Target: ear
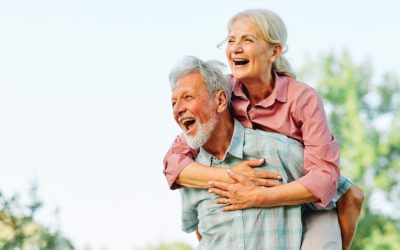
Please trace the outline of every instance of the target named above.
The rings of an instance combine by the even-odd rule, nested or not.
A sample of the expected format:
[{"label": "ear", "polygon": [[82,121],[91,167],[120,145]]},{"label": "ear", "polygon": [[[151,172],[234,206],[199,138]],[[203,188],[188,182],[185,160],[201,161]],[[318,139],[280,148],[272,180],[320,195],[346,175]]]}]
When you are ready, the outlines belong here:
[{"label": "ear", "polygon": [[273,45],[273,47],[274,48],[272,56],[270,58],[270,63],[272,63],[272,64],[276,62],[280,57],[282,53],[282,45],[280,44],[277,44]]},{"label": "ear", "polygon": [[227,100],[227,96],[224,90],[219,90],[214,96],[214,103],[215,103],[217,108],[217,112],[220,113],[224,112],[227,108],[228,104]]}]

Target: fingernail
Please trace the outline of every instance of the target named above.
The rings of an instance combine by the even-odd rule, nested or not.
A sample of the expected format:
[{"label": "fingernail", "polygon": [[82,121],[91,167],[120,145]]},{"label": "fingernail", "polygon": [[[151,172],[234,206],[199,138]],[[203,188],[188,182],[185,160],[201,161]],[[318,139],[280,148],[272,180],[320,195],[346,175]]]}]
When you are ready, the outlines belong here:
[{"label": "fingernail", "polygon": [[211,185],[212,185],[212,181],[209,181],[208,184]]},{"label": "fingernail", "polygon": [[209,189],[208,191],[209,193],[213,193],[213,191]]},{"label": "fingernail", "polygon": [[227,168],[227,172],[232,172],[232,170],[228,169]]},{"label": "fingernail", "polygon": [[278,175],[277,177],[278,179],[282,179],[282,177]]}]

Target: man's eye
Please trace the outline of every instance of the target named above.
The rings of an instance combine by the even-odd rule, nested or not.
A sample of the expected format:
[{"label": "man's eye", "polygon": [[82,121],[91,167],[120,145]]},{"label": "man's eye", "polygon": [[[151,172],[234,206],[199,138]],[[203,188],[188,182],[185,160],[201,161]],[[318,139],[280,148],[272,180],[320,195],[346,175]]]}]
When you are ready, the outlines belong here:
[{"label": "man's eye", "polygon": [[174,107],[176,103],[176,101],[172,101],[174,102],[171,102],[172,107]]},{"label": "man's eye", "polygon": [[187,96],[185,96],[185,100],[189,100],[193,99],[193,97],[189,95]]}]

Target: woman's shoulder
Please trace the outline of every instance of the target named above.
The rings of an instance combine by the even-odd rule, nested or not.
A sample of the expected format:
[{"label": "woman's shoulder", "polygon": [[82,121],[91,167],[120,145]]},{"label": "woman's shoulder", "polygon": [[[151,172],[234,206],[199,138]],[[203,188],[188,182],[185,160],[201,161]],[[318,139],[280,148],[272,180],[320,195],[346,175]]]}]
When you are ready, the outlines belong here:
[{"label": "woman's shoulder", "polygon": [[287,91],[288,95],[288,99],[293,101],[301,99],[316,99],[320,98],[318,92],[312,87],[308,84],[293,78],[287,76],[288,80],[288,87]]}]

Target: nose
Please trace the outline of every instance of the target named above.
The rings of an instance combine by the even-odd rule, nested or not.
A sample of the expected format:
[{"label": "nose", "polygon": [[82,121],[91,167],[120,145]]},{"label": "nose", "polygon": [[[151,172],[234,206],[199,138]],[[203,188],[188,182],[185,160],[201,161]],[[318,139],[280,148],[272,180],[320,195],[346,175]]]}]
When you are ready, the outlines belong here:
[{"label": "nose", "polygon": [[234,42],[232,45],[232,52],[237,53],[239,53],[243,52],[242,42],[240,41],[236,41],[238,42]]},{"label": "nose", "polygon": [[179,100],[178,99],[173,107],[173,111],[176,116],[179,116],[183,114],[186,110],[186,108],[182,101]]}]

